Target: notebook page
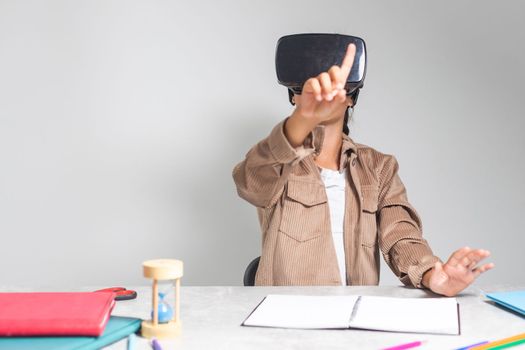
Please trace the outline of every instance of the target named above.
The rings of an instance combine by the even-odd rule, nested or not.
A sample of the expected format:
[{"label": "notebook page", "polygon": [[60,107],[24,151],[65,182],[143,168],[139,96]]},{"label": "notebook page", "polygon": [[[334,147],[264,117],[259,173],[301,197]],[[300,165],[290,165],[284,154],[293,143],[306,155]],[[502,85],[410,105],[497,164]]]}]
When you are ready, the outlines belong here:
[{"label": "notebook page", "polygon": [[421,333],[454,334],[459,334],[459,318],[456,298],[401,298],[366,296],[362,296],[350,324],[351,328],[358,328],[376,330]]},{"label": "notebook page", "polygon": [[264,300],[244,322],[243,325],[248,326],[278,327],[285,328],[318,329],[332,329],[349,328],[349,322],[353,308],[358,296],[349,295],[345,296],[312,296],[290,295],[268,295]]}]

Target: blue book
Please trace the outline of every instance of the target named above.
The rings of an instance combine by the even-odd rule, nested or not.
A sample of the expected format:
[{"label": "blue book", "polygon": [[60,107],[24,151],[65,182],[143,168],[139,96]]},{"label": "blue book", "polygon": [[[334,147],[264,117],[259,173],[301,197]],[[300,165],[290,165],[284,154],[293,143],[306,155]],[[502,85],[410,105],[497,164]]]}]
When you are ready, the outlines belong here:
[{"label": "blue book", "polygon": [[101,336],[97,337],[5,337],[0,337],[0,350],[90,350],[94,350],[111,344],[139,330],[141,323],[141,319],[124,317],[112,316],[108,322]]},{"label": "blue book", "polygon": [[520,291],[502,292],[492,293],[486,294],[487,297],[502,306],[512,310],[524,316],[525,316],[525,290]]}]

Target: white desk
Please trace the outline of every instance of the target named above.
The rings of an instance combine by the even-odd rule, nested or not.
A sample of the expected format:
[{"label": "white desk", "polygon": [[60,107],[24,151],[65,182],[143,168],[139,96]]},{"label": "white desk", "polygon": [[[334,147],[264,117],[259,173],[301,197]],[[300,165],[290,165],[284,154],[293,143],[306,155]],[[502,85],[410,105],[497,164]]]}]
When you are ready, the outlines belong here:
[{"label": "white desk", "polygon": [[[303,330],[245,327],[239,326],[257,304],[268,294],[343,295],[347,294],[368,295],[378,295],[402,297],[422,297],[435,296],[424,291],[395,286],[350,287],[181,287],[181,309],[182,331],[181,336],[174,340],[162,340],[163,350],[172,349],[265,349],[317,349],[376,349],[410,341],[427,339],[429,343],[416,349],[452,349],[485,340],[494,340],[525,332],[525,318],[503,310],[487,301],[479,288],[471,287],[459,295],[461,327],[461,335],[457,336],[395,333],[355,330]],[[151,311],[151,289],[147,287],[135,288],[138,294],[137,300],[118,302],[112,315],[148,318]],[[483,289],[487,291],[525,289],[525,286],[500,286]],[[105,348],[112,350],[126,350],[126,341],[124,340]],[[146,339],[138,338],[137,349],[151,349]],[[523,345],[511,349],[524,349]]]}]

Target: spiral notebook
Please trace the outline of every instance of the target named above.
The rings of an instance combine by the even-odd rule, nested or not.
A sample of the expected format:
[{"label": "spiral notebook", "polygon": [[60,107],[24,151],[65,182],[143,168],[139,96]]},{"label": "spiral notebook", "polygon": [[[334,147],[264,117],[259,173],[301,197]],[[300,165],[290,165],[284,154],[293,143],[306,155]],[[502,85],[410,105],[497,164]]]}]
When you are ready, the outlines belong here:
[{"label": "spiral notebook", "polygon": [[244,326],[251,326],[306,329],[360,329],[401,332],[460,335],[459,308],[456,298],[401,298],[370,296],[357,296],[353,295],[337,296],[273,295],[268,295],[252,312],[242,324]]}]

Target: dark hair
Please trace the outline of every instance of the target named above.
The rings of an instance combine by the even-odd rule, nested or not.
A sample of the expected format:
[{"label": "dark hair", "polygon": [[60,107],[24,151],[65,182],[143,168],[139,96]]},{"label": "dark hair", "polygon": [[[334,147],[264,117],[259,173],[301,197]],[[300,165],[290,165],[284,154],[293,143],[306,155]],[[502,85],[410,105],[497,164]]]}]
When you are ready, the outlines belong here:
[{"label": "dark hair", "polygon": [[[347,108],[345,112],[343,128],[343,132],[347,135],[349,135],[349,129],[348,124],[350,116],[349,115],[349,108]],[[351,97],[353,101],[353,107],[356,104],[360,89],[358,89],[353,93],[352,93]],[[289,101],[292,105],[296,105],[293,99],[294,95],[293,91],[290,89],[288,89],[288,93]]]},{"label": "dark hair", "polygon": [[348,124],[349,120],[349,107],[348,107],[345,112],[343,128],[343,133],[346,133],[344,134],[349,135],[349,128]]}]

